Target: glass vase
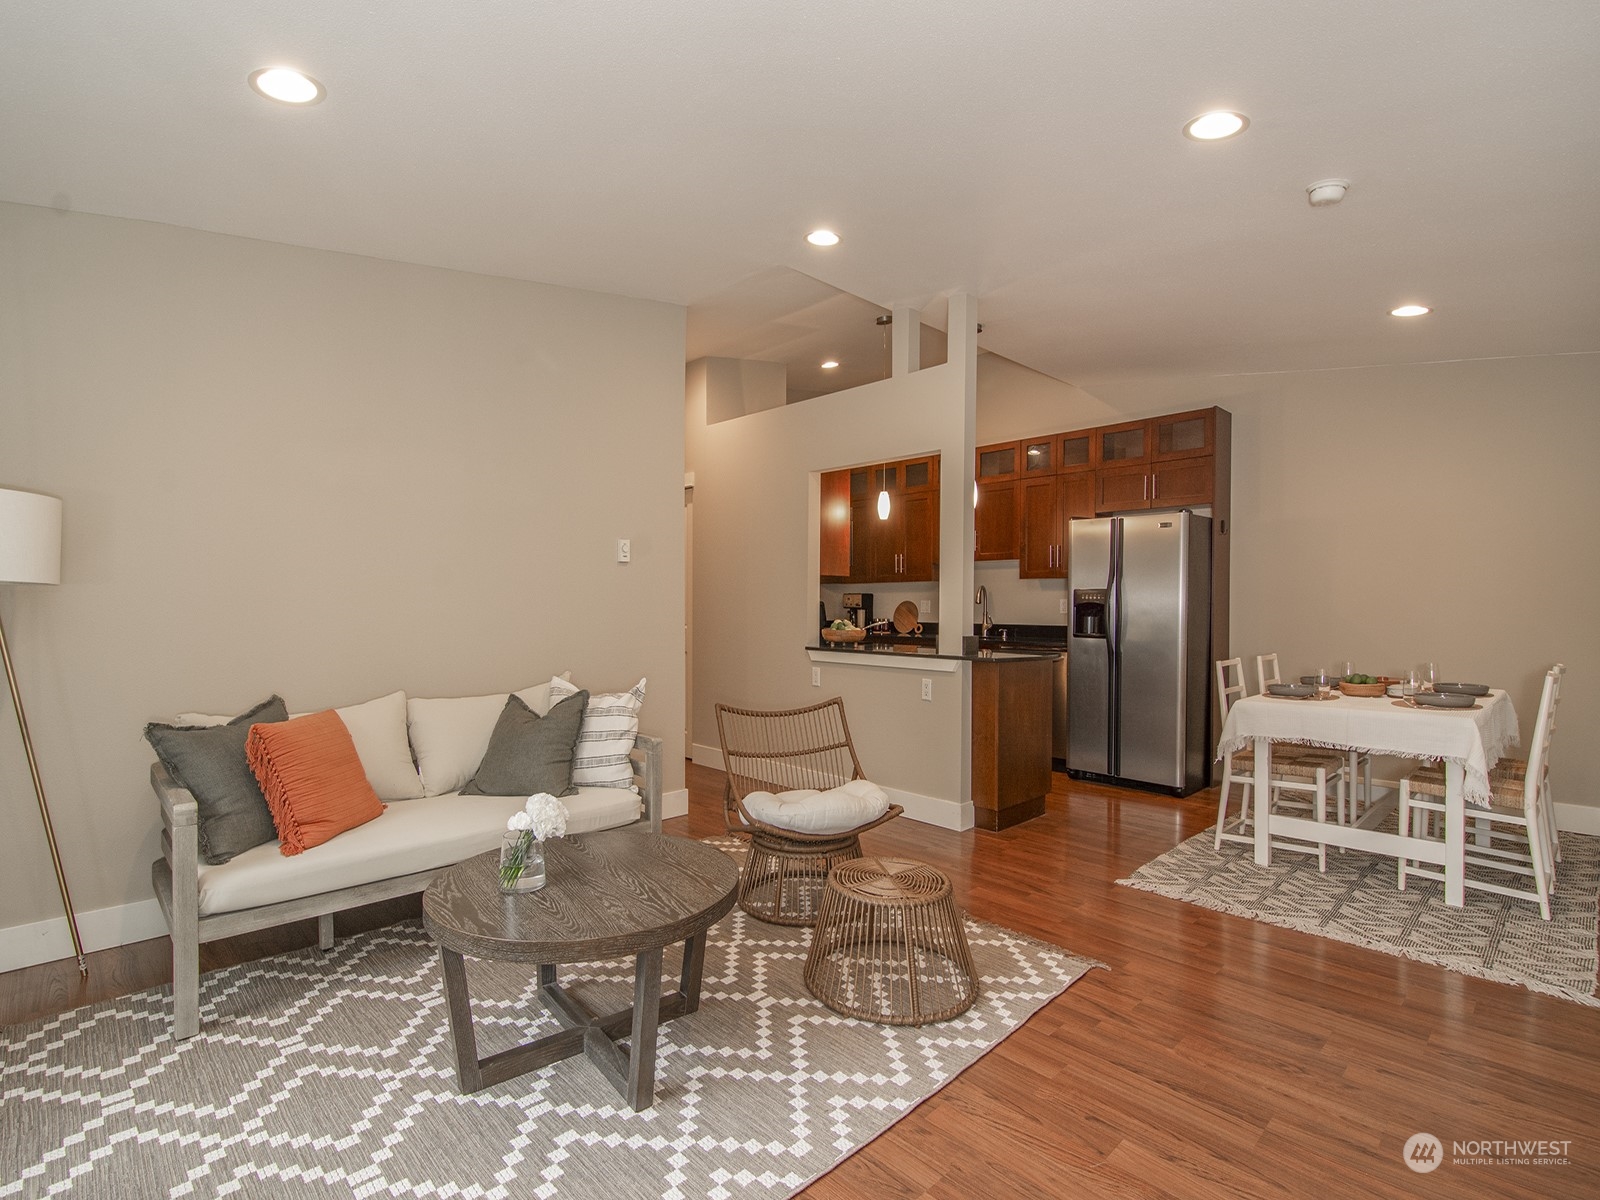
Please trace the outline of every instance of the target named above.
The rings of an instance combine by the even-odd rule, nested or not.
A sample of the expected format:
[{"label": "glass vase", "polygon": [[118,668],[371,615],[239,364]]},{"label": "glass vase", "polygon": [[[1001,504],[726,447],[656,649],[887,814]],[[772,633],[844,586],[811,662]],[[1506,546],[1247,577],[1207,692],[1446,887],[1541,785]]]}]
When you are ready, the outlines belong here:
[{"label": "glass vase", "polygon": [[542,843],[529,832],[508,831],[503,836],[500,854],[499,880],[502,893],[511,894],[535,891],[543,887],[546,881],[544,849]]}]

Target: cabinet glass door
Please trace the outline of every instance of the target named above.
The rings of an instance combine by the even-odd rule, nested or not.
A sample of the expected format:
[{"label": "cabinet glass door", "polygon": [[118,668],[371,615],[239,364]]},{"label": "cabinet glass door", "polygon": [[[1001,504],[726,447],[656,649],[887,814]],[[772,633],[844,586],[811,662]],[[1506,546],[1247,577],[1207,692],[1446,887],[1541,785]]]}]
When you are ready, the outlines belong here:
[{"label": "cabinet glass door", "polygon": [[1023,451],[1022,457],[1023,471],[1028,474],[1048,474],[1053,473],[1055,466],[1053,459],[1053,439],[1022,443]]},{"label": "cabinet glass door", "polygon": [[1060,469],[1065,470],[1092,467],[1093,434],[1085,433],[1065,435],[1059,439],[1060,451]]},{"label": "cabinet glass door", "polygon": [[1017,473],[1017,444],[1008,444],[979,450],[977,475],[979,479],[1011,477]]},{"label": "cabinet glass door", "polygon": [[1101,433],[1101,463],[1109,463],[1141,460],[1147,457],[1146,438],[1146,428],[1142,424],[1134,427],[1108,430]]}]

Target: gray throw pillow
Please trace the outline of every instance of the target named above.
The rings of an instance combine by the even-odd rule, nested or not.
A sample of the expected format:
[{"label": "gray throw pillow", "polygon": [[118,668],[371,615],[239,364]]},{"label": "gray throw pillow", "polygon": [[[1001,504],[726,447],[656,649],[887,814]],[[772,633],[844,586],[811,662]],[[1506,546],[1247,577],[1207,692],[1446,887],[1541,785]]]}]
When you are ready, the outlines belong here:
[{"label": "gray throw pillow", "polygon": [[194,795],[198,806],[198,840],[200,857],[208,864],[218,865],[253,847],[277,839],[277,833],[268,805],[248,762],[245,746],[252,724],[284,722],[289,717],[284,701],[276,695],[223,725],[196,727],[151,723],[143,733],[175,781]]},{"label": "gray throw pillow", "polygon": [[504,796],[530,796],[541,792],[561,797],[577,792],[572,780],[573,757],[589,693],[583,690],[555,704],[542,719],[515,694],[509,695],[492,734],[486,753],[473,780],[461,789],[462,794]]}]

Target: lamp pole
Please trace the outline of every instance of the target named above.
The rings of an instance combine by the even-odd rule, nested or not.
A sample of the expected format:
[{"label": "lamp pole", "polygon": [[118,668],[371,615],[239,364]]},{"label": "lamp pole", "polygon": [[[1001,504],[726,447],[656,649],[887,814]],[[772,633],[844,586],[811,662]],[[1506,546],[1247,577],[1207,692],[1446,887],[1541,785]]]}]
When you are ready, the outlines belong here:
[{"label": "lamp pole", "polygon": [[63,902],[80,974],[87,977],[88,967],[55,835],[15,673],[4,631],[3,620],[0,620],[0,657],[3,661],[27,762],[35,791],[58,886]]},{"label": "lamp pole", "polygon": [[[58,498],[9,488],[0,488],[0,583],[59,584],[62,504]],[[21,737],[80,973],[86,978],[88,971],[85,954],[59,851],[15,671],[3,624],[0,620],[0,652]]]}]

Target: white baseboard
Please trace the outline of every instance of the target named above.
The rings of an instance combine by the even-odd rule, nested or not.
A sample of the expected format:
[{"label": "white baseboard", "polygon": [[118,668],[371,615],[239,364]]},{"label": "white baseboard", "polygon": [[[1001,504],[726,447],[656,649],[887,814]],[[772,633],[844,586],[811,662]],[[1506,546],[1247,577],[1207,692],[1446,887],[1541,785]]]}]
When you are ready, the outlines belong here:
[{"label": "white baseboard", "polygon": [[662,815],[663,819],[687,816],[689,793],[687,787],[670,791],[662,792]]},{"label": "white baseboard", "polygon": [[1600,807],[1589,805],[1567,804],[1557,803],[1555,807],[1557,827],[1559,831],[1600,836]]},{"label": "white baseboard", "polygon": [[690,759],[697,765],[717,770],[725,770],[725,764],[720,747],[716,747],[699,744],[693,744],[690,748]]},{"label": "white baseboard", "polygon": [[[157,900],[152,899],[78,914],[79,931],[86,953],[168,935],[168,929]],[[73,951],[67,919],[63,916],[46,921],[0,929],[0,973],[72,957]]]}]

